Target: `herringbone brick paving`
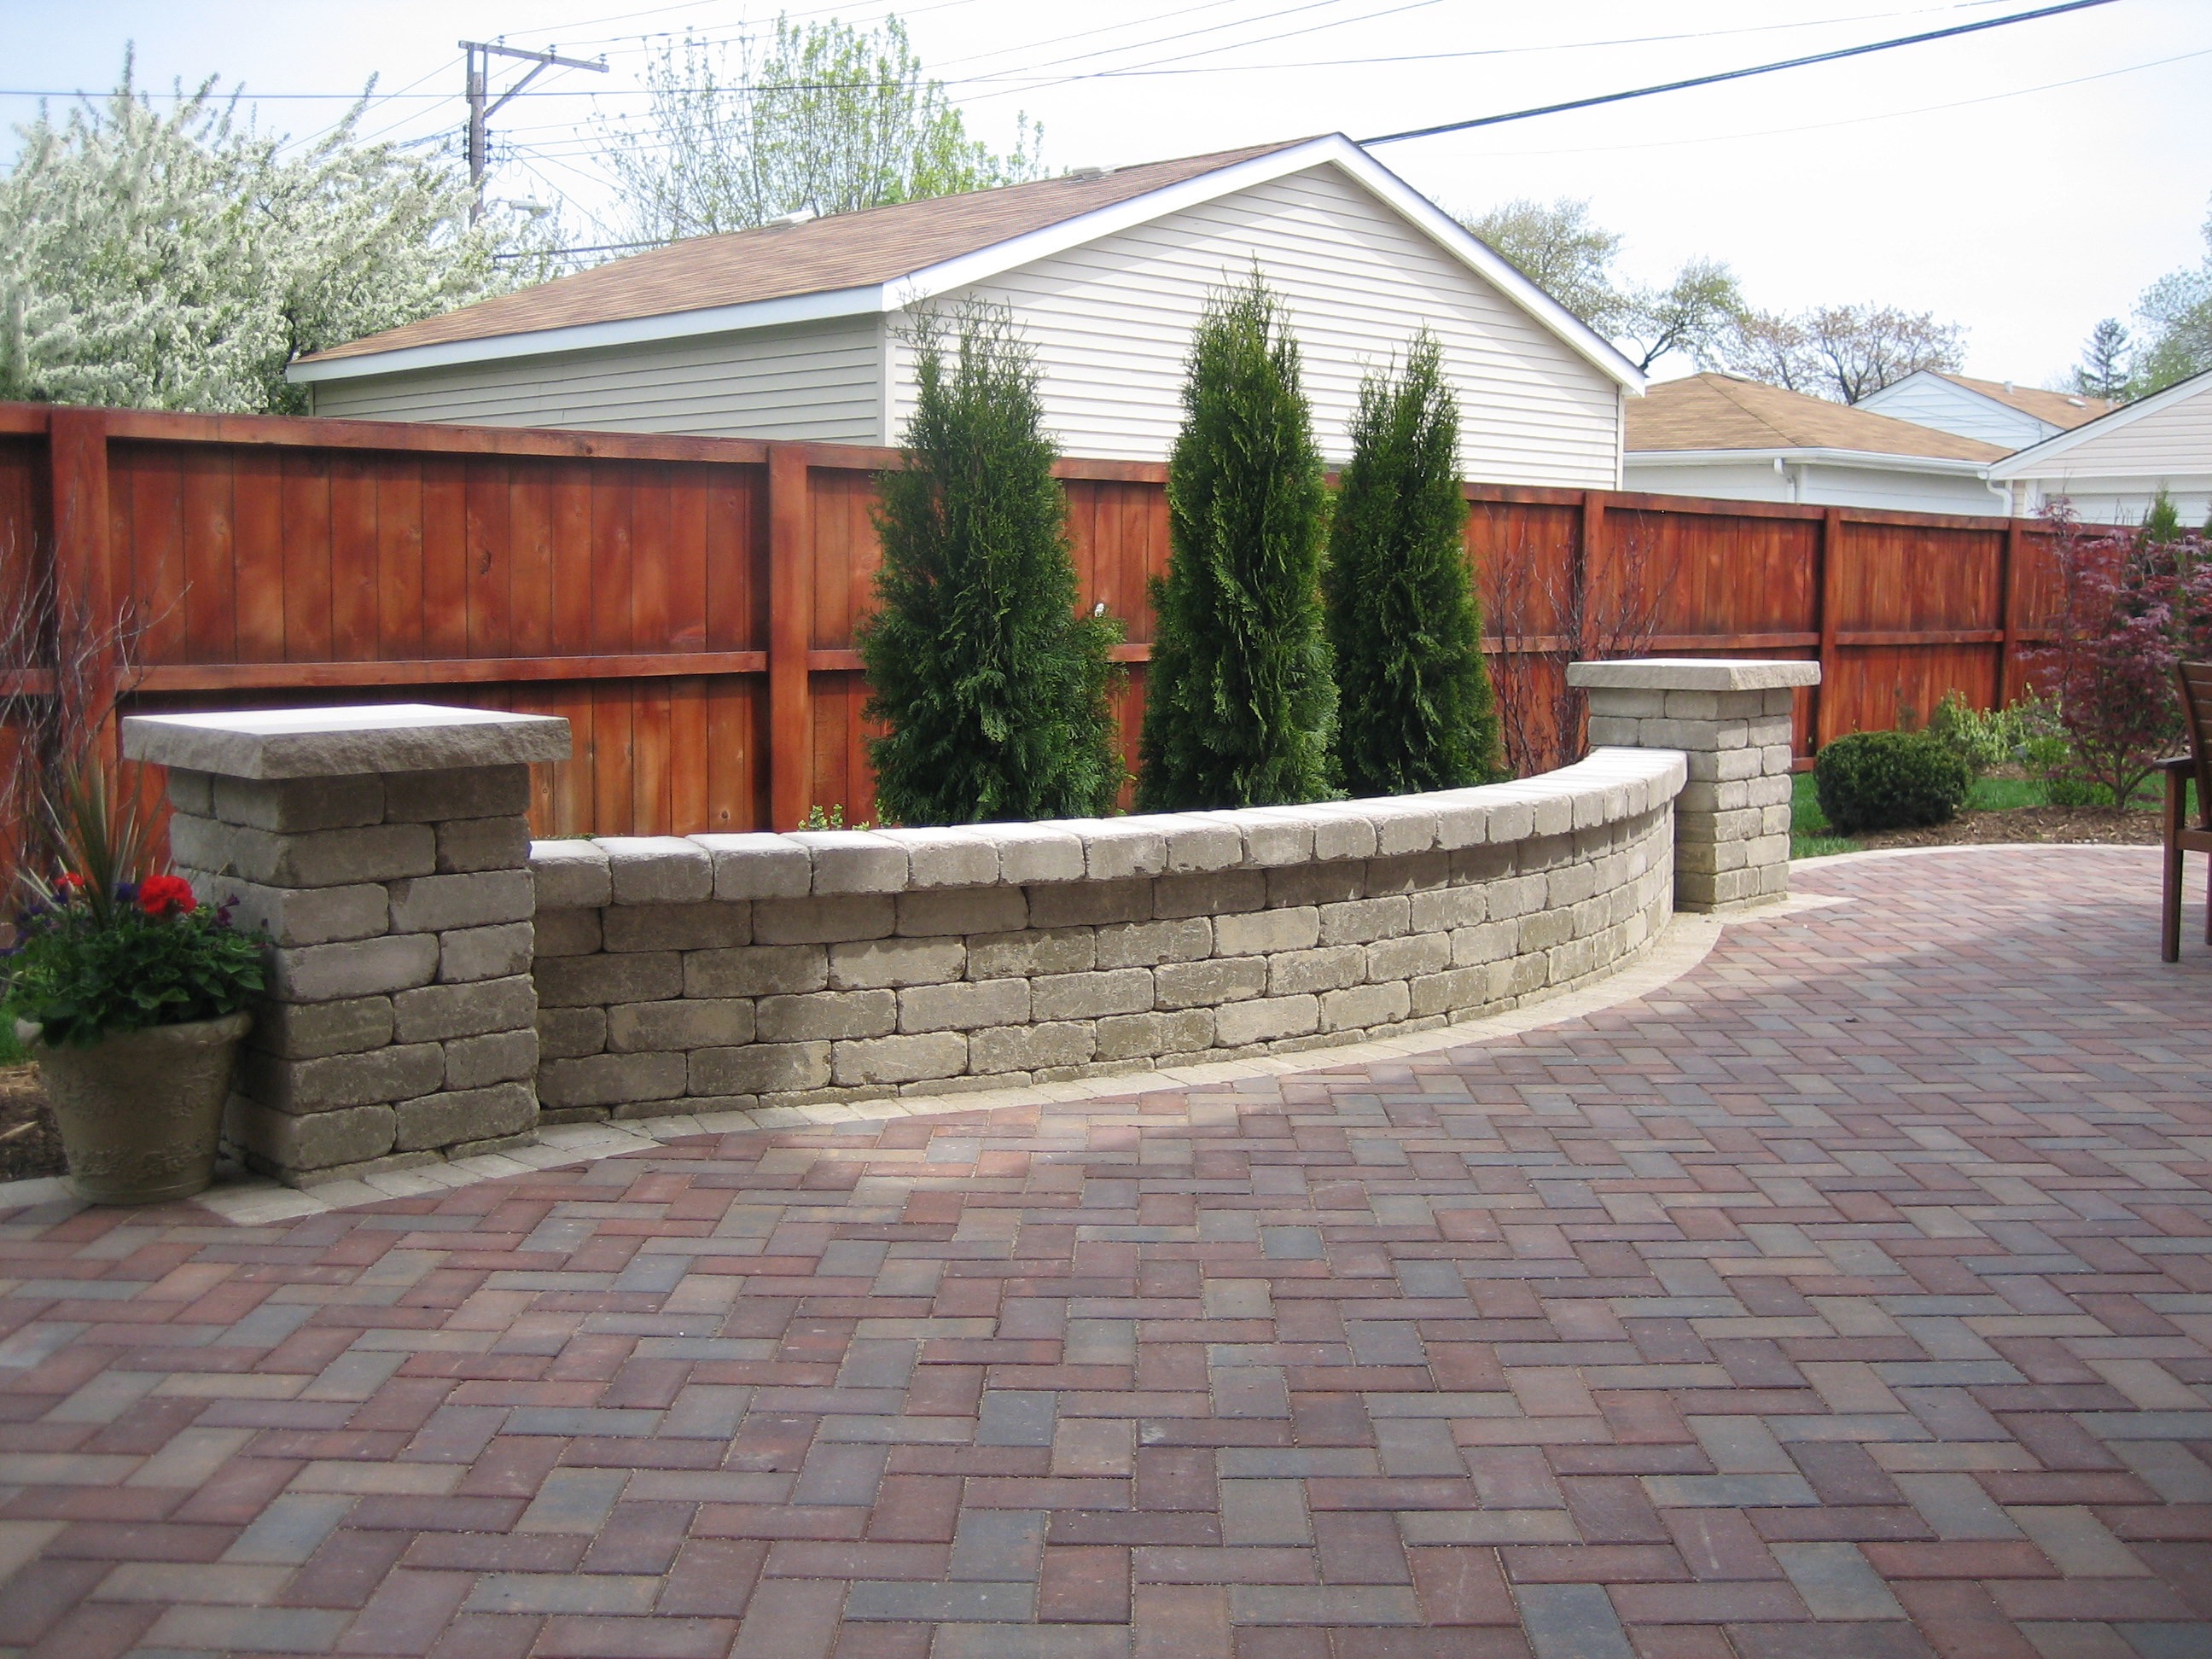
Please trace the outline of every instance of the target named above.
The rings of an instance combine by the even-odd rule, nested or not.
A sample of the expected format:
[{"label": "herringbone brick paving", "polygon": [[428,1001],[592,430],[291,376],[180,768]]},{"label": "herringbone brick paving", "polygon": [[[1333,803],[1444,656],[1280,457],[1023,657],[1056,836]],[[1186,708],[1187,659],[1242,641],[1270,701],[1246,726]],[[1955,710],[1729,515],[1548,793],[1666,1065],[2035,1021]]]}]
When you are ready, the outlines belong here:
[{"label": "herringbone brick paving", "polygon": [[2203,1658],[2212,1644],[2212,955],[2156,962],[2154,860],[2141,851],[2068,849],[1855,861],[1801,879],[1854,902],[1730,928],[1704,966],[1663,993],[1564,1026],[1413,1060],[1175,1094],[720,1139],[260,1229],[227,1228],[200,1212],[15,1212],[0,1242],[0,1652],[92,1659],[127,1652],[781,1659],[1580,1659]]}]

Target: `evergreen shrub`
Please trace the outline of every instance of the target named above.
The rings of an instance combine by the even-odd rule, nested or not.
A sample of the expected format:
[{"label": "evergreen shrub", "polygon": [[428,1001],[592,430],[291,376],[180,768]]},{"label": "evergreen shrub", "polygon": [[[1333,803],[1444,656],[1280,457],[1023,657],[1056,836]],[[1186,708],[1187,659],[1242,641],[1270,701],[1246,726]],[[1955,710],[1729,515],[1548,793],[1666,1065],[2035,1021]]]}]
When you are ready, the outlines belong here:
[{"label": "evergreen shrub", "polygon": [[1434,337],[1425,329],[1416,338],[1401,376],[1370,375],[1363,384],[1350,461],[1342,472],[1333,515],[1324,589],[1339,696],[1336,756],[1340,779],[1353,796],[1378,796],[1476,786],[1503,776],[1492,690],[1480,650],[1481,622],[1463,544],[1468,507],[1457,476],[1458,414]]},{"label": "evergreen shrub", "polygon": [[1126,775],[1108,697],[1118,623],[1079,613],[1064,494],[1052,471],[1056,448],[1043,434],[1035,361],[1003,312],[973,307],[960,316],[949,362],[940,325],[926,321],[917,339],[917,401],[904,435],[904,465],[883,475],[876,520],[884,555],[876,585],[878,609],[861,621],[857,642],[873,691],[866,714],[887,729],[870,744],[881,819],[913,826],[1100,815],[1112,809]]},{"label": "evergreen shrub", "polygon": [[1143,811],[1175,811],[1297,803],[1331,796],[1331,737],[1337,700],[1318,593],[1327,496],[1308,404],[1300,385],[1299,354],[1279,303],[1255,270],[1246,284],[1213,295],[1194,335],[1182,395],[1185,417],[1169,463],[1170,567],[1151,588],[1158,627],[1148,672],[1137,803]]},{"label": "evergreen shrub", "polygon": [[1821,811],[1837,832],[1843,834],[1921,827],[1947,822],[1955,816],[1966,799],[1973,778],[1967,763],[1943,744],[1921,732],[1859,732],[1838,738],[1820,748],[1813,772]]}]

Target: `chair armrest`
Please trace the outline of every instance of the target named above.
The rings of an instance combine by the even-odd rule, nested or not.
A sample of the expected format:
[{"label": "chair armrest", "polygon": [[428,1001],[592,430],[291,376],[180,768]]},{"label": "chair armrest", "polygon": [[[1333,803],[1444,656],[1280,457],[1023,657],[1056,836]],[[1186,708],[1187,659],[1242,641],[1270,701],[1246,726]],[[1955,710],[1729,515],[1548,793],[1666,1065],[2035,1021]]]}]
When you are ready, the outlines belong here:
[{"label": "chair armrest", "polygon": [[2192,755],[2185,754],[2161,758],[2154,763],[2154,769],[2160,774],[2191,775],[2195,773],[2196,763]]}]

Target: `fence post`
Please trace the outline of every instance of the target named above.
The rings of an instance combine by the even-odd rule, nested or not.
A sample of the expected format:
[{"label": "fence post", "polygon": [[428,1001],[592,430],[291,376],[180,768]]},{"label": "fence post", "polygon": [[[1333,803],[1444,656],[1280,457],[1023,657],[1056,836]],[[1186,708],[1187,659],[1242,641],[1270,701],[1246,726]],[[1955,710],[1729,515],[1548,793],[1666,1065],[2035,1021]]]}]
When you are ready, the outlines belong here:
[{"label": "fence post", "polygon": [[2017,689],[2017,672],[2015,664],[2016,605],[2018,576],[2023,532],[2017,518],[2008,518],[2001,556],[1999,588],[2001,641],[1996,707],[2002,710],[2014,700]]},{"label": "fence post", "polygon": [[[63,712],[63,718],[100,716],[101,724],[89,735],[102,753],[114,757],[114,732],[112,714],[118,674],[112,635],[118,621],[111,576],[109,494],[106,411],[57,406],[50,411],[48,442],[56,650],[71,650],[73,629],[81,623],[86,635],[76,648],[97,644],[99,655],[88,667],[85,709]],[[63,662],[56,660],[55,696],[66,696]]]},{"label": "fence post", "polygon": [[1816,751],[1838,735],[1838,720],[1831,702],[1838,686],[1838,638],[1841,581],[1840,556],[1842,516],[1839,509],[1829,508],[1822,513],[1816,546],[1815,574],[1819,590],[1819,654],[1820,677],[1814,696],[1814,747]]},{"label": "fence post", "polygon": [[773,442],[769,448],[769,830],[799,829],[811,802],[811,734],[808,660],[812,593],[812,545],[808,455],[803,446]]}]

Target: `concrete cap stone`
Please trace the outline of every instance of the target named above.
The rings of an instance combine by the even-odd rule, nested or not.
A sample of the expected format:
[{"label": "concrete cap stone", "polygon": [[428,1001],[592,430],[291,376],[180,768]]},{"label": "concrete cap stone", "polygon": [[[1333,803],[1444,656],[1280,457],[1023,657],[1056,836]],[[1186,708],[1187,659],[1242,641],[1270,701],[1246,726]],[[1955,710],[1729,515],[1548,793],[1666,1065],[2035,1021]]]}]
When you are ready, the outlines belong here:
[{"label": "concrete cap stone", "polygon": [[570,726],[565,719],[424,704],[381,705],[125,717],[121,726],[125,757],[198,772],[248,779],[285,779],[496,766],[568,759],[571,751]]},{"label": "concrete cap stone", "polygon": [[1647,658],[1569,664],[1566,672],[1568,684],[1583,689],[1674,690],[1722,692],[1759,690],[1820,684],[1820,670],[1818,662],[1800,660]]},{"label": "concrete cap stone", "polygon": [[544,910],[601,907],[611,902],[611,885],[608,855],[598,843],[588,840],[533,841],[530,850],[529,866],[537,882],[537,906]]}]

